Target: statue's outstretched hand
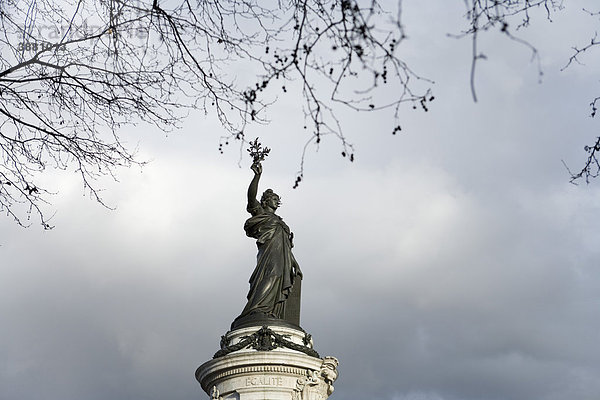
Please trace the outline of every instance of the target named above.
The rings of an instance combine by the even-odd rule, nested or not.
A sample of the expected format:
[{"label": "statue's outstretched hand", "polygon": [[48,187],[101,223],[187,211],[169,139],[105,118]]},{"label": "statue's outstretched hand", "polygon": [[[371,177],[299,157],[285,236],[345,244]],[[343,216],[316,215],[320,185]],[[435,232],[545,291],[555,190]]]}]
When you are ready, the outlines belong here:
[{"label": "statue's outstretched hand", "polygon": [[251,169],[255,174],[256,175],[261,175],[262,173],[262,164],[261,166],[260,162],[256,162],[251,165]]}]

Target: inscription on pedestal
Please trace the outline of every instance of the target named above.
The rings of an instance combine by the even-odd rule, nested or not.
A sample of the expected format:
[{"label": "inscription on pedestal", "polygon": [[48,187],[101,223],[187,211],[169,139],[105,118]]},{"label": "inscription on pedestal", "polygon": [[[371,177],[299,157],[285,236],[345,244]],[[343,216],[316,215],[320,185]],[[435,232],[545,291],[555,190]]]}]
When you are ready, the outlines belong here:
[{"label": "inscription on pedestal", "polygon": [[251,377],[247,377],[245,381],[246,387],[259,386],[272,386],[279,387],[283,386],[283,378],[274,376],[255,376]]}]

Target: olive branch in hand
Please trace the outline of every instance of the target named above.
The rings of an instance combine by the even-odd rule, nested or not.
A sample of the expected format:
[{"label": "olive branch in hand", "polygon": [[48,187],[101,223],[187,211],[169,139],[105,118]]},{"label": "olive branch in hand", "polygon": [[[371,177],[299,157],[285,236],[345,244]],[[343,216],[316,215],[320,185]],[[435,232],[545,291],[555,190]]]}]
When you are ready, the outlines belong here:
[{"label": "olive branch in hand", "polygon": [[269,153],[271,149],[266,147],[262,148],[262,144],[258,141],[258,137],[255,140],[250,142],[250,148],[247,150],[253,159],[253,164],[259,163],[264,160]]}]

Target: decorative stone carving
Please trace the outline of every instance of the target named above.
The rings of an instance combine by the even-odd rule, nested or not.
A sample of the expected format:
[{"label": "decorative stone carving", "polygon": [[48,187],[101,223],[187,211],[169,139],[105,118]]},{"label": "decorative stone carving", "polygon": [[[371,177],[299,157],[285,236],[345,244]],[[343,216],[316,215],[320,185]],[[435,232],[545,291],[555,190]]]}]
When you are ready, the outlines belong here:
[{"label": "decorative stone carving", "polygon": [[337,377],[337,359],[333,357],[318,358],[307,354],[306,349],[313,351],[311,338],[304,331],[280,326],[255,326],[229,332],[220,340],[225,349],[243,347],[219,356],[201,365],[196,372],[196,377],[204,390],[213,400],[325,400],[333,391],[333,383]]},{"label": "decorative stone carving", "polygon": [[217,386],[213,386],[211,390],[211,391],[210,395],[212,400],[222,400],[222,398],[220,396],[219,390],[215,387]]},{"label": "decorative stone carving", "polygon": [[323,400],[333,393],[334,389],[332,384],[336,380],[338,375],[337,370],[338,360],[334,357],[328,356],[322,359],[322,364],[320,370],[307,371],[307,377],[297,379],[295,388],[292,394],[292,400]]},{"label": "decorative stone carving", "polygon": [[338,376],[337,367],[339,365],[339,361],[335,357],[329,356],[323,357],[323,363],[321,367],[320,374],[323,378],[328,387],[327,393],[329,395],[333,392],[334,388],[332,384],[336,380]]},{"label": "decorative stone carving", "polygon": [[318,353],[312,348],[312,344],[311,335],[305,332],[302,340],[305,345],[300,345],[289,340],[291,335],[279,334],[275,332],[267,326],[264,326],[250,335],[246,336],[241,336],[242,340],[235,344],[230,345],[230,340],[226,335],[221,337],[221,350],[216,352],[213,358],[221,357],[233,352],[246,348],[252,348],[259,351],[268,351],[273,350],[279,347],[283,347],[302,352],[313,357],[320,357]]}]

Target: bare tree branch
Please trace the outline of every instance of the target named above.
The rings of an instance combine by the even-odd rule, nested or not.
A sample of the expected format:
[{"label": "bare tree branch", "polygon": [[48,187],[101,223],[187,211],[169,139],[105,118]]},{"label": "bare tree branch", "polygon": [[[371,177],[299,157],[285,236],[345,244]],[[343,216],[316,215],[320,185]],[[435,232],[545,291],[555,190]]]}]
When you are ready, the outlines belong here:
[{"label": "bare tree branch", "polygon": [[[0,21],[3,31],[0,59],[0,128],[1,175],[0,208],[23,225],[33,211],[47,228],[42,205],[48,204],[48,192],[35,183],[46,168],[75,169],[92,197],[102,202],[94,179],[105,174],[113,175],[115,168],[141,163],[121,141],[119,131],[124,125],[144,121],[166,130],[172,129],[191,111],[197,109],[216,115],[227,133],[221,137],[220,150],[232,141],[245,142],[245,129],[249,123],[265,123],[264,110],[277,99],[277,93],[299,87],[304,100],[305,118],[313,133],[306,142],[318,144],[325,135],[333,135],[340,140],[343,155],[354,161],[353,148],[344,135],[343,125],[336,115],[340,106],[363,112],[392,108],[398,120],[398,108],[404,101],[426,108],[426,103],[433,99],[428,88],[416,92],[411,81],[429,82],[415,74],[398,56],[397,48],[405,37],[400,20],[400,2],[395,14],[383,9],[377,1],[335,0],[290,0],[271,3],[256,0],[236,1],[179,0],[175,1],[143,0],[131,1],[115,0],[43,2],[25,0],[0,3]],[[398,96],[393,100],[381,95],[380,85],[393,85]],[[240,77],[234,73],[236,65],[243,65],[249,76]],[[395,134],[400,128],[396,119],[389,128]],[[296,186],[303,174],[303,157]]]},{"label": "bare tree branch", "polygon": [[[339,114],[344,109],[366,112],[390,110],[390,134],[400,133],[400,110],[404,104],[427,111],[434,98],[431,89],[433,82],[415,73],[399,52],[407,37],[402,21],[402,0],[394,3],[371,0],[280,0],[276,2],[253,0],[132,0],[74,0],[50,1],[0,1],[0,209],[21,225],[29,225],[32,213],[46,229],[51,227],[45,214],[52,192],[40,186],[40,176],[49,168],[77,171],[89,196],[103,203],[95,179],[105,175],[114,176],[116,169],[142,163],[123,141],[121,128],[144,121],[166,131],[179,127],[181,120],[196,110],[217,116],[223,128],[219,142],[219,151],[234,141],[243,146],[248,125],[267,123],[265,110],[284,92],[296,90],[302,101],[307,137],[294,187],[303,179],[304,156],[310,145],[318,146],[327,135],[338,140],[341,155],[354,162],[354,149]],[[458,36],[472,39],[471,92],[476,102],[475,80],[477,63],[486,57],[479,49],[479,37],[494,29],[514,41],[529,48],[541,74],[537,49],[514,33],[530,24],[532,9],[541,9],[548,19],[563,6],[560,0],[465,0],[467,28]],[[566,68],[597,43],[595,36],[587,47],[577,47]],[[592,102],[593,115],[598,98]]]}]

